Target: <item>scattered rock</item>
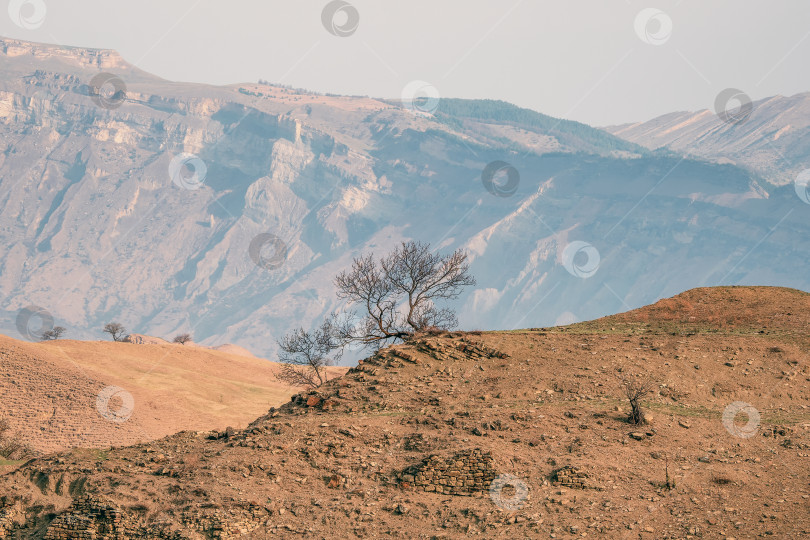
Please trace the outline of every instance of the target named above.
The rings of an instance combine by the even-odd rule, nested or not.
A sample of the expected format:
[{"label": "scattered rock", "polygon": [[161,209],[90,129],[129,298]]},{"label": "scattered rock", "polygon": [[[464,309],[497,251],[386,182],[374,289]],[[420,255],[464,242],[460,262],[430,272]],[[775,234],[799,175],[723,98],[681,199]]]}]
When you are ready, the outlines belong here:
[{"label": "scattered rock", "polygon": [[407,514],[410,510],[409,507],[403,504],[398,504],[395,508],[394,513],[398,515],[403,515]]},{"label": "scattered rock", "polygon": [[314,407],[318,406],[321,402],[322,401],[320,397],[316,395],[313,395],[308,398],[306,402],[307,407]]}]

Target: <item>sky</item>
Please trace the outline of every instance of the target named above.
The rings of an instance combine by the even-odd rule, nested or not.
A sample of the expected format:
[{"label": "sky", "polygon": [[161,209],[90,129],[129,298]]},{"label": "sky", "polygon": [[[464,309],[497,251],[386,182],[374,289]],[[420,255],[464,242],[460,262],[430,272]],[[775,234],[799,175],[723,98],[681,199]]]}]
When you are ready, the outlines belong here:
[{"label": "sky", "polygon": [[686,0],[651,3],[632,0],[408,0],[332,0],[2,0],[9,5],[8,14],[0,14],[1,36],[63,45],[114,49],[139,68],[171,80],[219,84],[266,81],[323,92],[398,99],[413,81],[424,81],[438,98],[447,97],[500,99],[547,114],[599,126],[644,120],[673,111],[713,109],[716,96],[728,87],[738,89],[754,100],[778,94],[790,95],[810,90],[810,3],[805,0]]}]

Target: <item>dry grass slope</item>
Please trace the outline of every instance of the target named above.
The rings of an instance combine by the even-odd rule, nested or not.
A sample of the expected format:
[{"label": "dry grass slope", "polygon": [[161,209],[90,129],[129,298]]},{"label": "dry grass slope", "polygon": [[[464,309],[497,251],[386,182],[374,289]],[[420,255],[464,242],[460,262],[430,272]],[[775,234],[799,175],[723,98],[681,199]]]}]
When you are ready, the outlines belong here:
[{"label": "dry grass slope", "polygon": [[[409,538],[572,538],[581,536],[620,538],[797,538],[810,536],[810,433],[810,407],[806,293],[768,288],[700,289],[628,314],[561,328],[425,336],[385,350],[315,392],[304,392],[238,431],[205,435],[185,432],[150,443],[106,451],[72,451],[30,462],[0,479],[0,492],[7,494],[5,515],[13,534],[40,539],[49,527],[53,538],[197,538],[303,538],[399,536]],[[629,426],[615,373],[645,372],[658,383],[646,406],[653,420],[645,426]],[[753,405],[762,417],[751,434],[738,424],[721,420],[726,407],[739,400]],[[496,474],[510,474],[520,480],[493,499],[479,485]],[[674,489],[664,486],[668,473]]]},{"label": "dry grass slope", "polygon": [[[2,399],[2,412],[24,441],[45,452],[75,447],[110,447],[148,441],[184,430],[222,429],[227,426],[245,426],[269,407],[283,403],[297,390],[275,380],[276,364],[240,353],[169,344],[144,344],[63,340],[40,343],[22,342],[0,335],[0,395]],[[98,394],[107,386],[117,386],[130,393],[134,401],[131,418],[121,423],[102,418],[97,409]],[[110,411],[116,412],[123,403],[121,397],[114,397],[109,404]],[[335,368],[332,373],[336,375],[346,370]]]}]

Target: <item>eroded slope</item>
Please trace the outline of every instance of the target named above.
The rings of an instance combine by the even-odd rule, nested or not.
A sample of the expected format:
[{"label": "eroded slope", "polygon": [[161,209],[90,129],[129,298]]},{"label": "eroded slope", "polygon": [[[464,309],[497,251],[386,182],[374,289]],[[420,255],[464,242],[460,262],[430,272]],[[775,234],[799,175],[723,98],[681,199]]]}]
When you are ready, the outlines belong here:
[{"label": "eroded slope", "polygon": [[[315,392],[298,394],[292,401],[256,420],[246,430],[205,434],[182,433],[152,443],[108,451],[75,451],[28,463],[1,480],[10,518],[27,507],[27,527],[18,534],[41,535],[49,526],[53,538],[78,538],[71,524],[88,531],[117,530],[126,538],[343,537],[382,537],[453,538],[479,534],[489,538],[598,536],[633,538],[799,537],[810,534],[808,476],[810,405],[807,336],[790,331],[762,333],[744,326],[694,332],[694,325],[652,319],[624,328],[609,320],[559,328],[424,336],[385,350]],[[627,373],[647,373],[658,385],[647,403],[651,424],[629,426],[617,379]],[[499,507],[487,492],[466,492],[501,474],[510,474],[525,483],[526,499],[503,489]],[[752,405],[760,416],[758,424],[745,426],[745,417],[723,424],[723,412],[737,401]],[[748,290],[768,306],[795,305],[795,292],[762,288]],[[736,309],[722,300],[727,292],[707,290],[689,293],[717,305],[716,312]],[[667,471],[675,488],[664,488]]]}]

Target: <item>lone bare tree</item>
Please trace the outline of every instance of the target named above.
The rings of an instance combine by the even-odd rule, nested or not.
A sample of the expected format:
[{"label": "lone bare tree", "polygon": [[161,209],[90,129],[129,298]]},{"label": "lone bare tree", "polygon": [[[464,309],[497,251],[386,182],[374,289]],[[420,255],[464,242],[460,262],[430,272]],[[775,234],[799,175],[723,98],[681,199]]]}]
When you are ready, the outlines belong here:
[{"label": "lone bare tree", "polygon": [[64,327],[60,326],[56,326],[50,330],[43,332],[42,337],[43,341],[60,339],[63,334],[67,331]]},{"label": "lone bare tree", "polygon": [[436,308],[436,301],[456,299],[464,287],[477,283],[470,273],[466,254],[460,249],[446,256],[433,253],[427,243],[405,241],[393,251],[376,261],[372,253],[353,260],[352,268],[340,273],[335,280],[338,297],[360,307],[361,315],[351,312],[336,320],[335,325],[342,343],[357,342],[377,348],[398,340],[404,340],[414,333],[436,328],[451,329],[457,324],[456,312],[447,308]]},{"label": "lone bare tree", "polygon": [[644,414],[641,405],[641,400],[652,393],[655,388],[655,383],[649,378],[627,374],[620,377],[620,382],[626,397],[630,404],[631,410],[628,416],[628,422],[637,425],[644,423]]},{"label": "lone bare tree", "polygon": [[126,330],[124,326],[119,323],[115,322],[111,322],[104,325],[103,332],[105,333],[109,333],[114,341],[118,342],[123,340]]},{"label": "lone bare tree", "polygon": [[293,331],[282,338],[278,343],[280,349],[279,358],[281,362],[280,371],[276,374],[276,378],[293,386],[304,386],[312,388],[316,388],[328,380],[327,366],[337,363],[342,355],[341,343],[335,331],[332,319],[328,319],[313,331],[306,331],[302,328]]},{"label": "lone bare tree", "polygon": [[192,337],[190,333],[183,333],[174,337],[173,342],[179,344],[184,345],[187,343],[192,341]]}]

